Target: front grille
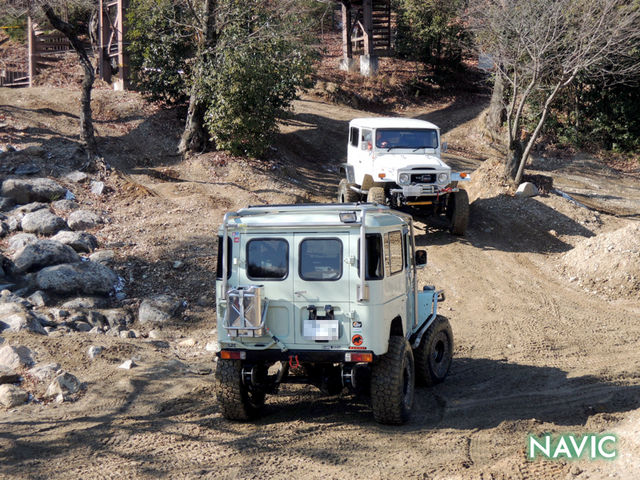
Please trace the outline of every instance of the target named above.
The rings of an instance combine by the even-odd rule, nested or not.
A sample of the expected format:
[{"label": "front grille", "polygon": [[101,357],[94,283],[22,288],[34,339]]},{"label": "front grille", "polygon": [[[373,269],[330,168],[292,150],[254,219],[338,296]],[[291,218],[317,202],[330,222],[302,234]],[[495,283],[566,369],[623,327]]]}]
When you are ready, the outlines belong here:
[{"label": "front grille", "polygon": [[435,183],[436,181],[437,175],[435,174],[426,174],[422,173],[424,174],[412,174],[411,177],[411,183]]}]

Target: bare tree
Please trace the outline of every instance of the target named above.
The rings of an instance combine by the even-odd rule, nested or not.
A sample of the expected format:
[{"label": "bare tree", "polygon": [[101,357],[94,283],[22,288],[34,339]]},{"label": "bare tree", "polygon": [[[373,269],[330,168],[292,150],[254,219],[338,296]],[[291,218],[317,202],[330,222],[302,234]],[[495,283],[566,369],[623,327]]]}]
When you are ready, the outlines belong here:
[{"label": "bare tree", "polygon": [[[613,82],[626,82],[637,79],[640,72],[640,64],[634,61],[632,54],[640,43],[640,3],[631,0],[473,0],[469,18],[480,47],[494,56],[498,75],[503,79],[507,95],[507,138],[509,153],[505,162],[505,173],[516,184],[521,182],[524,168],[551,108],[560,91],[573,83],[577,77],[600,78]],[[527,132],[523,124],[526,112],[534,119],[533,132]]]},{"label": "bare tree", "polygon": [[84,71],[82,86],[80,120],[80,137],[87,154],[87,161],[83,169],[95,169],[100,161],[93,125],[91,103],[91,95],[95,77],[95,71],[83,43],[79,38],[78,26],[63,20],[56,11],[57,7],[66,9],[70,6],[81,6],[85,8],[95,7],[96,2],[92,0],[53,0],[49,1],[35,0],[12,0],[3,2],[3,7],[12,13],[20,15],[36,15],[42,13],[47,19],[53,28],[64,34],[77,54]]}]

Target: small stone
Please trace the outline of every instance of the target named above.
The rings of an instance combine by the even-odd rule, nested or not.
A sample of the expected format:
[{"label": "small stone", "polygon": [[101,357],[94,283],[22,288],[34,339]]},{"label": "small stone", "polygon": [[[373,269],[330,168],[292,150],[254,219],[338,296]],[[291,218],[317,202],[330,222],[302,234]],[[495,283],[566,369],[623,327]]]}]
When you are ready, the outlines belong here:
[{"label": "small stone", "polygon": [[571,468],[570,471],[571,474],[575,476],[576,476],[580,475],[583,471],[579,466],[574,464]]},{"label": "small stone", "polygon": [[550,231],[549,229],[549,234],[555,237],[559,236],[558,235],[558,234],[555,230],[551,229]]},{"label": "small stone", "polygon": [[208,342],[205,347],[205,349],[206,351],[214,353],[218,351],[217,343],[213,342]]},{"label": "small stone", "polygon": [[119,336],[122,338],[136,338],[136,335],[134,331],[132,330],[123,330],[119,332]]},{"label": "small stone", "polygon": [[91,331],[92,327],[89,323],[78,321],[79,322],[75,322],[75,327],[77,331],[82,332],[87,332]]},{"label": "small stone", "polygon": [[74,183],[82,183],[88,181],[89,179],[88,175],[82,172],[78,171],[74,171],[64,176],[65,179]]},{"label": "small stone", "polygon": [[52,237],[52,240],[57,241],[63,244],[68,245],[73,248],[76,252],[83,253],[90,253],[98,246],[98,242],[95,236],[86,232],[59,231],[56,235]]},{"label": "small stone", "polygon": [[105,310],[102,312],[106,318],[107,323],[111,327],[123,327],[125,328],[132,323],[132,318],[128,311],[120,309],[111,309],[109,310]]},{"label": "small stone", "polygon": [[114,261],[115,257],[115,252],[112,250],[101,250],[90,255],[89,258],[92,261],[105,265],[109,265]]},{"label": "small stone", "polygon": [[48,363],[50,364],[40,365],[32,368],[27,372],[40,381],[46,381],[54,378],[57,373],[60,369],[60,365],[57,363]]},{"label": "small stone", "polygon": [[172,296],[166,295],[159,295],[143,300],[140,306],[138,314],[139,320],[141,324],[150,323],[165,323],[172,319],[177,313],[181,306],[181,302]]},{"label": "small stone", "polygon": [[51,301],[48,295],[42,291],[38,290],[26,298],[30,303],[37,307],[42,307],[47,305]]},{"label": "small stone", "polygon": [[24,247],[31,244],[38,242],[38,238],[35,234],[27,233],[21,233],[13,236],[9,239],[9,249],[15,251],[19,250]]},{"label": "small stone", "polygon": [[54,210],[59,211],[72,211],[78,209],[80,205],[76,201],[64,199],[65,200],[60,200],[56,201],[51,204]]},{"label": "small stone", "polygon": [[104,328],[98,327],[100,326],[96,326],[92,328],[88,333],[96,335],[104,334],[105,333],[103,329]]},{"label": "small stone", "polygon": [[89,359],[93,360],[102,354],[103,350],[103,346],[90,346],[87,352],[87,357],[88,355]]},{"label": "small stone", "polygon": [[21,346],[16,347],[7,345],[0,349],[0,364],[10,368],[17,369],[30,366],[34,363],[32,357],[31,351],[27,347]]},{"label": "small stone", "polygon": [[0,365],[0,384],[9,384],[18,383],[20,380],[20,375],[16,373],[13,369],[3,365]]},{"label": "small stone", "polygon": [[91,309],[95,309],[104,308],[108,305],[108,301],[105,297],[93,296],[87,296],[83,297],[79,297],[69,300],[65,302],[61,305],[62,308],[68,310]]},{"label": "small stone", "polygon": [[67,223],[60,217],[52,213],[47,209],[42,209],[31,213],[27,213],[23,218],[21,223],[23,232],[45,235],[51,235],[56,233],[59,231],[67,228]]},{"label": "small stone", "polygon": [[516,192],[516,196],[529,197],[538,196],[539,192],[538,188],[531,182],[522,182],[518,187]]},{"label": "small stone", "polygon": [[95,195],[102,195],[102,194],[104,190],[105,186],[104,182],[98,181],[92,181],[91,184],[91,192]]},{"label": "small stone", "polygon": [[71,229],[75,231],[92,229],[104,222],[98,214],[87,210],[76,210],[69,215],[68,220],[68,224]]},{"label": "small stone", "polygon": [[155,329],[153,329],[149,331],[148,336],[151,339],[162,339],[165,337],[164,336],[161,331],[162,330]]},{"label": "small stone", "polygon": [[173,268],[175,269],[179,269],[183,267],[184,263],[181,261],[175,261],[173,264]]},{"label": "small stone", "polygon": [[10,408],[18,406],[23,404],[27,402],[28,398],[28,394],[23,390],[15,385],[5,384],[0,386],[0,403],[5,407]]},{"label": "small stone", "polygon": [[128,370],[136,366],[138,366],[132,361],[134,360],[126,360],[117,368],[122,369]]},{"label": "small stone", "polygon": [[41,202],[33,202],[28,204],[19,206],[20,207],[15,208],[13,212],[20,214],[32,213],[36,211],[44,209],[48,209],[48,204]]},{"label": "small stone", "polygon": [[188,338],[179,342],[178,341],[178,346],[181,347],[191,347],[195,346],[196,342],[197,341],[193,338]]},{"label": "small stone", "polygon": [[62,395],[73,394],[79,391],[81,387],[79,380],[73,375],[67,372],[65,372],[55,377],[45,392],[45,397],[52,398]]}]

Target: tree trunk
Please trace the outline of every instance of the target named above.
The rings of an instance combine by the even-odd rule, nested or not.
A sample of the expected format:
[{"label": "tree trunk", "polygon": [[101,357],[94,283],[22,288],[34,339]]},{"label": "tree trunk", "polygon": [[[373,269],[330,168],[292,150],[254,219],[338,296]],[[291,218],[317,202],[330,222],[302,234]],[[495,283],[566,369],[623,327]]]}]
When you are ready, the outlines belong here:
[{"label": "tree trunk", "polygon": [[504,173],[505,177],[513,183],[515,183],[515,179],[522,159],[523,149],[522,142],[518,139],[513,139],[510,144],[506,159],[505,160],[505,166]]},{"label": "tree trunk", "polygon": [[495,76],[492,95],[486,121],[486,127],[493,139],[500,138],[500,132],[502,125],[505,120],[504,93],[504,83],[502,75],[496,72]]},{"label": "tree trunk", "polygon": [[216,14],[217,0],[205,0],[204,10],[203,41],[199,48],[195,79],[191,89],[188,111],[184,130],[179,143],[178,149],[180,153],[203,151],[207,144],[207,134],[204,125],[204,115],[206,111],[206,107],[200,97],[200,90],[198,84],[198,79],[202,74],[202,64],[205,63],[203,57],[209,51],[215,47],[216,39]]},{"label": "tree trunk", "polygon": [[73,27],[56,15],[50,4],[44,3],[42,6],[43,11],[53,27],[65,35],[76,52],[84,71],[84,75],[82,84],[80,120],[81,131],[80,136],[88,157],[88,161],[84,168],[94,169],[97,167],[98,153],[92,119],[91,98],[92,89],[95,79],[95,75],[93,66],[82,43],[78,38]]}]

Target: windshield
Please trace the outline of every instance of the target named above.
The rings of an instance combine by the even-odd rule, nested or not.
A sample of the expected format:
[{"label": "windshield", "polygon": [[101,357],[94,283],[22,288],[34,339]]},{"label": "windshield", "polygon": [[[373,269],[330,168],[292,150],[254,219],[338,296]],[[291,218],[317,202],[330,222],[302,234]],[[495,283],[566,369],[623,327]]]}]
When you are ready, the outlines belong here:
[{"label": "windshield", "polygon": [[376,132],[376,148],[390,150],[395,148],[414,149],[428,148],[433,149],[438,148],[438,139],[437,130],[433,129],[378,129]]}]

